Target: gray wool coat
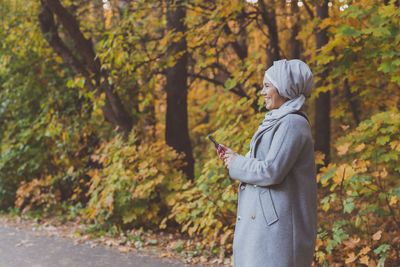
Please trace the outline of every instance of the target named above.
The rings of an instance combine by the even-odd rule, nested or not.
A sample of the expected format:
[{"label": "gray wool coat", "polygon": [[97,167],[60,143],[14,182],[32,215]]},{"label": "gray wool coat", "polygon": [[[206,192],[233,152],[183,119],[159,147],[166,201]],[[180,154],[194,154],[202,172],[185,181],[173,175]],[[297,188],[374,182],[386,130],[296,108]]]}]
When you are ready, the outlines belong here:
[{"label": "gray wool coat", "polygon": [[316,175],[314,155],[310,126],[305,118],[296,114],[289,114],[279,120],[272,129],[261,136],[255,147],[253,155],[239,156],[234,157],[229,166],[229,174],[232,179],[241,181],[239,187],[237,217],[233,243],[234,263],[235,267],[311,267],[315,246],[317,227],[317,218]]}]

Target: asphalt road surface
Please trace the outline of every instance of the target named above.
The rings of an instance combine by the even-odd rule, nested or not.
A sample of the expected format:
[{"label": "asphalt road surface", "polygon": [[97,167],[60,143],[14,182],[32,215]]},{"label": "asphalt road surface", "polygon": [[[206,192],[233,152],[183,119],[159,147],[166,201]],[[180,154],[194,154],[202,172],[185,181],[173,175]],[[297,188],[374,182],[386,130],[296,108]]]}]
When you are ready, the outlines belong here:
[{"label": "asphalt road surface", "polygon": [[20,230],[0,224],[0,266],[21,267],[52,266],[50,267],[66,266],[70,267],[79,266],[92,266],[96,267],[107,266],[115,266],[166,267],[201,266],[199,265],[187,265],[167,259],[149,255],[145,255],[135,251],[131,251],[128,253],[121,253],[117,250],[100,245],[93,247],[85,243],[77,243],[72,240],[53,236],[51,237],[24,230]]}]

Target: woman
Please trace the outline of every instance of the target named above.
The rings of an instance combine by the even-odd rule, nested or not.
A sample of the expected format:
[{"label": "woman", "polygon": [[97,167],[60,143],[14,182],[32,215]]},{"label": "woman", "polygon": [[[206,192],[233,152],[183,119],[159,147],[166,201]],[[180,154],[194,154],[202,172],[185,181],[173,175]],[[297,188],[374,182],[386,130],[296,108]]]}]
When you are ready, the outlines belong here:
[{"label": "woman", "polygon": [[245,156],[239,155],[226,146],[221,145],[225,153],[219,155],[229,170],[230,177],[241,182],[239,186],[237,217],[233,245],[234,261],[235,267],[267,267],[294,266],[307,267],[311,266],[315,246],[317,223],[316,176],[313,146],[310,127],[306,115],[300,110],[306,98],[310,96],[314,83],[312,74],[308,66],[300,60],[281,60],[275,62],[265,73],[262,92],[269,112],[251,140],[249,153]]}]

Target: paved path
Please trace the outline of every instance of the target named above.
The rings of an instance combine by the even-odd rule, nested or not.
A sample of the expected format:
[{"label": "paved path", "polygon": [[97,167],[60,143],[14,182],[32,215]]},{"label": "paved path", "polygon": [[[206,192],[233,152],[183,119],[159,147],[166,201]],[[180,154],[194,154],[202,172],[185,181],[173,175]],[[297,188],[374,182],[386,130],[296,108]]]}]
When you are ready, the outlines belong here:
[{"label": "paved path", "polygon": [[77,243],[72,240],[64,238],[51,237],[23,230],[19,230],[5,226],[0,224],[0,267],[7,266],[14,267],[24,267],[49,266],[53,267],[64,266],[72,267],[79,266],[90,266],[97,267],[106,266],[121,267],[125,266],[156,267],[166,267],[201,266],[199,265],[187,265],[170,260],[158,258],[154,256],[145,255],[132,251],[128,253],[121,253],[115,249],[109,248],[102,245],[93,248],[89,245],[84,243]]}]

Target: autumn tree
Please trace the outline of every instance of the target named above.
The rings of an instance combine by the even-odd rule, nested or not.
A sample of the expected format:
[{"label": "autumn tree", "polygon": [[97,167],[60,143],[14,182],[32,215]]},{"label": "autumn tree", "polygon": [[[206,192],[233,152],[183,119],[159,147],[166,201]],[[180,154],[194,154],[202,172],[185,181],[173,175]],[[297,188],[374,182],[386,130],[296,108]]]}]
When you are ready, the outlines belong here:
[{"label": "autumn tree", "polygon": [[[92,40],[85,37],[80,28],[78,19],[57,0],[41,0],[43,10],[39,15],[39,19],[42,32],[52,48],[77,75],[82,75],[85,79],[85,85],[93,91],[98,98],[102,92],[105,94],[105,104],[102,108],[105,120],[109,122],[115,127],[126,134],[132,129],[133,124],[133,120],[131,115],[125,108],[113,85],[108,81],[109,74],[105,71],[101,69],[101,65],[94,49],[94,45]],[[60,37],[59,31],[53,16],[56,16],[66,32],[73,41],[76,51],[71,50]],[[78,53],[78,57],[73,53]]]}]

